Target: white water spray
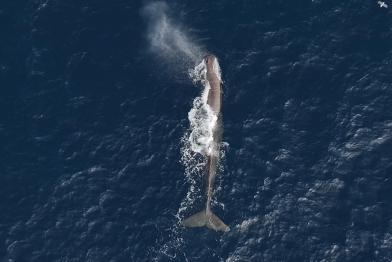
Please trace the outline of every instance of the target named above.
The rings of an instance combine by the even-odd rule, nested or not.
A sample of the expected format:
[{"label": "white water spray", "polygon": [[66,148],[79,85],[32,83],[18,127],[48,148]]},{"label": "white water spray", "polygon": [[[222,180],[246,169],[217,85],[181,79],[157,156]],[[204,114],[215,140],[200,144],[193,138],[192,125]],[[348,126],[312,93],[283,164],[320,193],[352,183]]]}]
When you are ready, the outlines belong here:
[{"label": "white water spray", "polygon": [[190,148],[193,152],[198,153],[204,155],[210,155],[213,150],[213,130],[216,125],[218,117],[213,111],[207,103],[208,95],[210,88],[208,81],[206,81],[206,65],[204,59],[200,64],[196,66],[194,70],[189,74],[192,79],[194,83],[200,82],[204,88],[201,96],[194,99],[192,108],[188,114],[188,118],[190,123],[190,129],[191,131],[189,136]]},{"label": "white water spray", "polygon": [[163,58],[166,62],[179,65],[185,67],[193,66],[201,60],[204,52],[201,47],[196,44],[192,40],[190,36],[186,34],[186,30],[176,23],[170,18],[170,9],[166,3],[161,1],[157,2],[153,2],[145,6],[142,10],[143,16],[147,19],[148,25],[148,31],[147,36],[151,51],[159,57]]}]

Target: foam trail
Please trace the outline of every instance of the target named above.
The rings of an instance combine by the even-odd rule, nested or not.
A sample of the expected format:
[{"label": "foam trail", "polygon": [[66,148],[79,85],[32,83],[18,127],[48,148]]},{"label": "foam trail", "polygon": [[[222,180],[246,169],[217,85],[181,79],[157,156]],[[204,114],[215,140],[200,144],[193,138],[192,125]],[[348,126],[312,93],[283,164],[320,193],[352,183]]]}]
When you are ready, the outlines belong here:
[{"label": "foam trail", "polygon": [[142,13],[148,22],[148,32],[147,36],[151,51],[168,62],[173,62],[177,63],[188,68],[195,65],[201,60],[204,52],[201,47],[196,44],[186,33],[185,29],[181,28],[179,24],[174,22],[170,17],[170,10],[168,5],[164,2],[158,1],[160,2],[153,2],[148,4],[142,9]]}]

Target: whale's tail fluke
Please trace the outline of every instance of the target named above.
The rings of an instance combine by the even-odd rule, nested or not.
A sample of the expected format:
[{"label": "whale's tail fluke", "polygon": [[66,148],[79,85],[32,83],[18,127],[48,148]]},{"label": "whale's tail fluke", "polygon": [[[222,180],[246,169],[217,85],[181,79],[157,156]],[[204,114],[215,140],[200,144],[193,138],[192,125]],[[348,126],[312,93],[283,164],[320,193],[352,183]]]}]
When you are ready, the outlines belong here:
[{"label": "whale's tail fluke", "polygon": [[207,227],[216,231],[224,231],[226,232],[230,230],[230,229],[221,219],[211,212],[212,211],[208,212],[205,210],[203,210],[193,215],[182,221],[182,225],[183,225],[187,227],[200,227],[207,226]]}]

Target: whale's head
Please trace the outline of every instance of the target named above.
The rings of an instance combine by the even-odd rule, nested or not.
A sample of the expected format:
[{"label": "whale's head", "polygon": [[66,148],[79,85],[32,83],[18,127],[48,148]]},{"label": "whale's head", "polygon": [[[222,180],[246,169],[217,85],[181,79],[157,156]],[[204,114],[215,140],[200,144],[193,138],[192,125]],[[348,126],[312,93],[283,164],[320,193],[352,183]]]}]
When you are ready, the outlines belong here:
[{"label": "whale's head", "polygon": [[216,59],[215,55],[211,54],[207,54],[204,58],[204,60],[206,64],[206,65],[211,66],[213,65]]}]

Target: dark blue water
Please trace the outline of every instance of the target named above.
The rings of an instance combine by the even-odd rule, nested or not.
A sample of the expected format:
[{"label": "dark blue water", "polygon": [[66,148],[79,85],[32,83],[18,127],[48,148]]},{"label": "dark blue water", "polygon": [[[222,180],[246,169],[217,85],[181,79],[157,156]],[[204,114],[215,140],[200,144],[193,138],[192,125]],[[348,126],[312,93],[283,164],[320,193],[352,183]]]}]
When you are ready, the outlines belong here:
[{"label": "dark blue water", "polygon": [[392,261],[392,9],[379,8],[376,1],[309,1],[169,1],[164,13],[195,50],[214,53],[219,59],[224,82],[223,113],[225,152],[213,209],[232,229],[227,233],[217,233],[206,228],[186,229],[179,226],[178,214],[187,216],[203,208],[200,200],[189,206],[185,200],[190,190],[190,180],[185,175],[186,163],[181,163],[181,141],[189,129],[188,112],[200,90],[186,74],[193,60],[179,51],[166,53],[151,43],[151,24],[156,22],[153,14],[144,11],[149,2],[117,0],[110,1],[96,0],[17,0],[0,2],[0,261],[229,261]]}]

